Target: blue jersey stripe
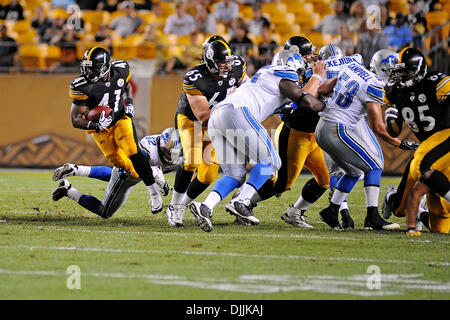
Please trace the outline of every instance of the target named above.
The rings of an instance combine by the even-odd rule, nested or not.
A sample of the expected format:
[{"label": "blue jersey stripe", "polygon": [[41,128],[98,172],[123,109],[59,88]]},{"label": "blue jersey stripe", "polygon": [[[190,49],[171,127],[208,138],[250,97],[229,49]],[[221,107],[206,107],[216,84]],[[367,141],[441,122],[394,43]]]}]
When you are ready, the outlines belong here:
[{"label": "blue jersey stripe", "polygon": [[382,89],[374,87],[369,85],[367,88],[367,93],[371,94],[381,99],[383,98],[383,93]]},{"label": "blue jersey stripe", "polygon": [[299,82],[298,74],[294,72],[289,72],[283,71],[285,72],[275,71],[274,74],[275,75],[280,77],[289,79],[295,81]]}]

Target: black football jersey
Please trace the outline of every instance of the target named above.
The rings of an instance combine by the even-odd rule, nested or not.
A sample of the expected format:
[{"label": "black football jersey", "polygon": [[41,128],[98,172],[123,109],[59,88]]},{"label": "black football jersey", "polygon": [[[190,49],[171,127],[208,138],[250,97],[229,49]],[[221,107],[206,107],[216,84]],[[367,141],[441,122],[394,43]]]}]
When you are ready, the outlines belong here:
[{"label": "black football jersey", "polygon": [[[290,115],[282,117],[282,121],[285,123],[288,128],[298,131],[310,133],[313,133],[320,118],[318,111],[313,111],[308,108],[301,108],[301,107],[296,110]],[[310,77],[308,78],[303,77],[303,82],[299,83],[302,88],[306,84]]]},{"label": "black football jersey", "polygon": [[232,89],[240,84],[246,73],[246,64],[243,58],[239,56],[235,56],[230,75],[225,79],[216,79],[209,71],[206,64],[200,64],[186,72],[183,82],[182,92],[177,105],[177,112],[184,115],[193,121],[197,121],[197,120],[191,108],[186,94],[195,95],[204,95],[208,101],[209,107],[211,108],[216,104],[224,100]]},{"label": "black football jersey", "polygon": [[423,80],[419,83],[409,88],[399,87],[395,84],[390,84],[385,87],[384,102],[389,106],[395,106],[398,110],[399,119],[401,118],[411,130],[419,141],[422,142],[433,134],[444,129],[450,128],[450,97],[450,77],[444,74],[436,72],[428,72]]},{"label": "black football jersey", "polygon": [[116,114],[120,115],[120,112],[124,112],[124,101],[122,97],[131,75],[131,71],[127,62],[123,60],[116,60],[111,62],[111,67],[108,80],[104,81],[90,82],[82,75],[79,76],[70,83],[69,96],[73,99],[73,103],[77,105],[85,105],[90,109],[100,105],[110,107]]}]

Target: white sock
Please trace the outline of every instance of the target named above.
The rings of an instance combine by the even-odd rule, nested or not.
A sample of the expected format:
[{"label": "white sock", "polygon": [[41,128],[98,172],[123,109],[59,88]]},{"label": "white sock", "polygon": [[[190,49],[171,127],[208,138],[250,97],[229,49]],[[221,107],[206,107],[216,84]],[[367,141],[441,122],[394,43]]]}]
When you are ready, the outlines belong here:
[{"label": "white sock", "polygon": [[186,206],[190,204],[190,203],[194,200],[189,197],[189,195],[188,197],[186,193],[184,193],[181,199],[178,203],[179,204]]},{"label": "white sock", "polygon": [[160,193],[159,194],[159,189],[156,183],[152,183],[154,184],[147,186],[147,188],[149,192],[150,196],[159,195]]},{"label": "white sock", "polygon": [[83,176],[88,177],[91,171],[91,166],[77,165],[78,170],[75,170],[75,176]]},{"label": "white sock", "polygon": [[242,201],[247,199],[250,200],[257,191],[253,186],[247,183],[245,183],[242,188],[240,193],[236,199],[234,200],[238,201]]},{"label": "white sock", "polygon": [[67,197],[68,197],[73,200],[77,202],[79,202],[80,199],[84,194],[79,191],[72,186],[67,192]]},{"label": "white sock", "polygon": [[347,201],[343,201],[340,207],[340,210],[338,211],[346,210],[344,209],[348,210],[348,203]]},{"label": "white sock", "polygon": [[448,191],[444,196],[443,198],[448,202],[450,202],[450,191]]},{"label": "white sock", "polygon": [[204,204],[209,208],[212,210],[213,210],[216,205],[222,200],[220,194],[215,191],[211,191],[203,203]]},{"label": "white sock", "polygon": [[378,203],[379,197],[380,187],[374,186],[368,186],[363,188],[365,189],[364,190],[366,198],[366,206],[369,207],[378,207]]},{"label": "white sock", "polygon": [[179,193],[174,190],[173,189],[172,201],[171,199],[171,204],[176,204],[180,203],[180,202],[182,198],[185,193],[183,192],[184,193]]},{"label": "white sock", "polygon": [[345,192],[343,192],[335,188],[333,195],[330,201],[332,203],[337,205],[341,205],[343,202],[347,197],[349,193]]},{"label": "white sock", "polygon": [[294,207],[301,210],[307,210],[312,204],[302,198],[302,196],[300,196],[296,202],[295,201]]}]

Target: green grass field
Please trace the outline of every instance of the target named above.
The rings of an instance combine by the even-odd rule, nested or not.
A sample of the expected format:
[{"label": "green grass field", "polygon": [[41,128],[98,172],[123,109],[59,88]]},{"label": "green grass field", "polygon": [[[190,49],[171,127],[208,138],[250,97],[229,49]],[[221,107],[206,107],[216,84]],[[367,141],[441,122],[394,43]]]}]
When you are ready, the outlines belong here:
[{"label": "green grass field", "polygon": [[[182,299],[195,300],[250,299],[254,300],[341,299],[448,299],[450,295],[450,257],[448,251],[450,240],[448,235],[423,233],[422,237],[406,237],[403,231],[364,231],[365,201],[362,182],[358,183],[349,197],[350,210],[356,225],[356,230],[343,232],[334,231],[319,220],[317,214],[328,202],[328,192],[307,212],[308,220],[315,228],[311,230],[297,229],[281,221],[280,215],[286,207],[296,199],[303,185],[309,177],[302,175],[293,189],[282,196],[259,204],[254,213],[261,221],[260,225],[246,227],[234,224],[233,218],[223,210],[225,202],[218,206],[213,216],[214,230],[207,234],[196,226],[193,216],[187,210],[184,228],[175,229],[168,226],[165,211],[156,215],[150,213],[148,194],[143,183],[135,187],[125,205],[109,220],[101,219],[66,197],[54,203],[49,196],[58,183],[51,181],[51,170],[30,172],[0,171],[0,299]],[[80,191],[103,198],[107,183],[87,178],[74,177],[68,180]],[[79,266],[81,274],[81,289],[68,290],[66,269],[71,265]],[[379,289],[368,287],[370,265],[380,270],[381,280]],[[399,178],[383,178],[380,201],[388,185],[398,183]],[[404,220],[393,217],[392,221],[399,222],[404,229]],[[167,175],[169,184],[173,183],[174,175]],[[164,202],[169,204],[171,192]]]}]

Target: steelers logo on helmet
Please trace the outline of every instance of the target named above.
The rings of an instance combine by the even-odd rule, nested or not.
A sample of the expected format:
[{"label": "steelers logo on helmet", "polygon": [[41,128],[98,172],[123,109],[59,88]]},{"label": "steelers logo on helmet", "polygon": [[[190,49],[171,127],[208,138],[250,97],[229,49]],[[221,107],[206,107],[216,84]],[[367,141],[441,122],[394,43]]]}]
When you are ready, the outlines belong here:
[{"label": "steelers logo on helmet", "polygon": [[226,79],[231,73],[234,57],[231,53],[231,51],[227,43],[221,40],[217,40],[208,44],[208,46],[204,53],[204,62],[212,75],[219,79]]}]

